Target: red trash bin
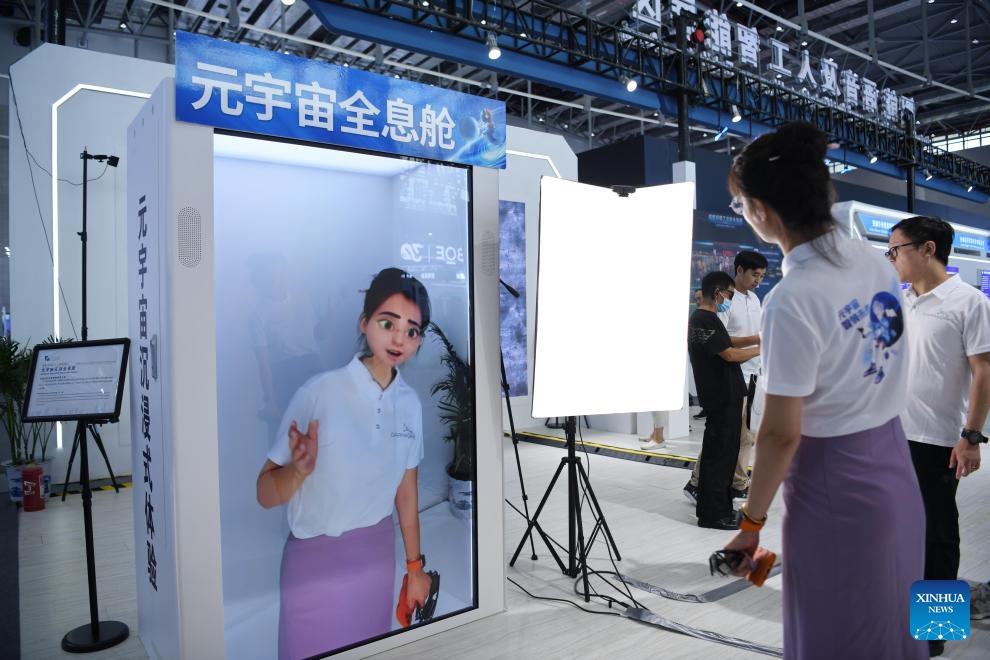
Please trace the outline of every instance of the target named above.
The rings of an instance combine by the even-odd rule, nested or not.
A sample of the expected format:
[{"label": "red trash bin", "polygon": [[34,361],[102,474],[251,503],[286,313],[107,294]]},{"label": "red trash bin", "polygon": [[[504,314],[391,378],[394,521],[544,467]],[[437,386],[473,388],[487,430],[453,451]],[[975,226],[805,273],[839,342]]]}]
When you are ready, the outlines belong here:
[{"label": "red trash bin", "polygon": [[43,477],[43,470],[41,466],[33,466],[22,467],[23,507],[24,511],[37,511],[45,509],[42,481]]}]

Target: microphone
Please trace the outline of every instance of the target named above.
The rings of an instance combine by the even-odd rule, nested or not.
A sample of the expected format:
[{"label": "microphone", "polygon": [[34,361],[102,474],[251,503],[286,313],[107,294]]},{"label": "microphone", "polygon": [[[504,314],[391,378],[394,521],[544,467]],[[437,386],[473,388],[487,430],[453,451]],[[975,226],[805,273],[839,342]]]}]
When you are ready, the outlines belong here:
[{"label": "microphone", "polygon": [[504,288],[506,289],[509,294],[516,298],[520,298],[520,293],[516,289],[509,285],[503,280],[499,277],[499,281]]}]

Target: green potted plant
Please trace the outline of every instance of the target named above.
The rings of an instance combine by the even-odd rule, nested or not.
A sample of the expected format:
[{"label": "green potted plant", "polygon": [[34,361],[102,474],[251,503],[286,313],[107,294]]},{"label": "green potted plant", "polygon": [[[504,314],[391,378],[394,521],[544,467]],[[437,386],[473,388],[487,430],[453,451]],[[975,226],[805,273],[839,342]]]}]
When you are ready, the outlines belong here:
[{"label": "green potted plant", "polygon": [[458,355],[453,345],[438,325],[432,322],[426,328],[438,341],[442,347],[441,362],[445,370],[444,375],[432,386],[431,393],[439,398],[440,419],[448,428],[443,439],[453,445],[452,459],[446,468],[450,481],[448,496],[452,513],[457,517],[471,518],[473,506],[473,482],[475,473],[474,400],[474,381],[472,366]]},{"label": "green potted plant", "polygon": [[10,450],[10,459],[4,463],[8,484],[9,495],[12,501],[17,502],[21,501],[23,496],[21,488],[21,468],[30,461],[30,434],[22,420],[22,406],[29,375],[31,352],[23,347],[15,340],[5,337],[0,337],[0,422],[8,438]]}]

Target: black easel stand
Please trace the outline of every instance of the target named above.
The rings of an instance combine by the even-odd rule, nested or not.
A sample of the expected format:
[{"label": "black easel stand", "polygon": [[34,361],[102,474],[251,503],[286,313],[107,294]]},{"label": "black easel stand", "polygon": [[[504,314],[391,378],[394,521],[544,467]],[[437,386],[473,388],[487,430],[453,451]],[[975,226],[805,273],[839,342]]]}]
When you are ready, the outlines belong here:
[{"label": "black easel stand", "polygon": [[[82,231],[78,233],[81,240],[81,289],[82,299],[81,339],[85,342],[88,338],[87,315],[87,245],[88,241],[87,222],[88,160],[107,161],[108,166],[116,167],[120,159],[116,156],[90,154],[85,150],[79,155],[83,162],[82,169]],[[119,493],[119,487],[109,461],[108,457],[97,429],[86,423],[81,437],[85,440],[85,428],[88,428],[93,437],[95,442],[103,457],[116,492]],[[63,484],[61,500],[65,501],[70,474],[75,455],[79,446],[80,434],[77,428],[67,467],[66,476]]]},{"label": "black easel stand", "polygon": [[[563,573],[571,577],[583,576],[584,598],[587,603],[590,599],[589,587],[587,575],[587,554],[599,531],[603,531],[609,544],[614,552],[616,560],[621,560],[621,556],[579,457],[576,456],[576,416],[566,416],[564,425],[567,450],[567,456],[562,459],[509,564],[513,566],[527,539],[531,537],[534,528],[540,534]],[[538,519],[557,481],[566,466],[567,470],[568,492],[568,560],[566,566],[554,548],[552,540],[539,524]],[[578,478],[591,502],[595,526],[591,535],[586,544],[584,538],[584,529],[581,512]]]},{"label": "black easel stand", "polygon": [[68,632],[63,638],[61,646],[64,651],[72,653],[84,653],[102,650],[119,644],[129,636],[129,630],[125,623],[114,621],[99,621],[98,610],[91,500],[92,496],[89,479],[87,440],[86,434],[88,422],[78,421],[74,440],[80,448],[80,480],[82,487],[82,495],[89,595],[90,615],[90,623],[76,628]]},{"label": "black easel stand", "polygon": [[[68,632],[63,638],[61,646],[64,651],[72,653],[83,653],[97,651],[112,647],[124,641],[129,635],[128,627],[124,623],[115,621],[99,621],[98,614],[91,498],[89,473],[87,428],[93,436],[109,468],[109,461],[99,435],[89,423],[105,423],[116,420],[107,419],[94,421],[78,421],[69,462],[69,469],[78,446],[80,457],[80,481],[82,490],[90,611],[90,624],[78,627]],[[81,337],[84,341],[88,339],[87,316],[87,165],[89,160],[108,161],[108,165],[116,168],[119,158],[115,156],[89,154],[85,149],[80,155],[83,162],[82,173],[82,230],[79,234],[82,246],[82,304]],[[118,493],[119,489],[111,469],[110,474]],[[64,502],[66,489],[64,484],[62,498]],[[66,485],[69,476],[67,470]]]},{"label": "black easel stand", "polygon": [[[510,398],[510,387],[508,383],[504,362],[504,357],[500,348],[501,385],[506,404],[507,413],[510,427],[510,432],[514,450],[524,510],[521,511],[505,497],[505,502],[517,512],[524,515],[528,525],[531,521],[528,508],[528,496],[525,489],[518,447],[518,439],[515,432],[514,422]],[[499,282],[513,298],[519,298],[519,292],[500,278]],[[531,560],[538,559],[535,550],[535,543],[530,536],[531,550]]]},{"label": "black easel stand", "polygon": [[[119,493],[120,488],[117,481],[98,431],[95,427],[87,424],[87,428],[92,437],[104,460],[112,482],[116,492]],[[70,452],[65,479],[63,483],[61,499],[64,503],[67,493],[67,488],[69,481],[72,467],[79,443],[79,438],[78,433],[74,437],[73,444]]]}]

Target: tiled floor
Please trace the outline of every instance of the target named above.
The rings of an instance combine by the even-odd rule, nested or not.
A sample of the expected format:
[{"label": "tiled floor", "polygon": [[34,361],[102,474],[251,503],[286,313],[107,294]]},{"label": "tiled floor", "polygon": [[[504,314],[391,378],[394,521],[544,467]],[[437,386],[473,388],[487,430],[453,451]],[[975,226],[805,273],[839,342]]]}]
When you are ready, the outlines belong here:
[{"label": "tiled floor", "polygon": [[[381,659],[500,658],[665,658],[671,660],[705,658],[724,660],[759,657],[756,653],[654,628],[622,617],[586,614],[565,603],[531,599],[520,586],[537,595],[576,601],[573,579],[563,577],[540,540],[536,542],[537,561],[530,560],[528,548],[506,573],[519,587],[506,583],[507,611],[379,655]],[[676,592],[703,593],[732,583],[708,574],[707,556],[726,541],[729,533],[698,528],[681,490],[687,478],[687,470],[590,454],[582,459],[622,556],[618,564],[622,573]],[[58,648],[65,631],[89,621],[80,499],[72,496],[65,504],[52,500],[44,512],[21,514],[21,609],[23,657],[28,660],[70,657]],[[94,519],[101,618],[121,620],[131,626],[133,636],[118,647],[88,655],[92,658],[139,660],[147,656],[136,635],[130,492],[101,492],[94,495]],[[747,588],[716,602],[700,604],[673,601],[637,590],[631,595],[655,612],[683,624],[775,647],[781,645],[781,604],[780,577],[772,577],[763,588]],[[961,482],[958,497],[961,513],[962,543],[961,578],[976,581],[990,577],[990,472],[982,471]],[[522,442],[517,446],[529,501],[538,502],[562,456],[561,449]],[[973,622],[969,640],[948,643],[945,658],[974,660],[990,657],[990,621]],[[566,488],[557,486],[540,521],[557,538],[566,539]],[[512,443],[505,439],[505,496],[520,507],[520,486]],[[506,560],[515,549],[525,530],[525,520],[506,506]],[[769,548],[780,548],[780,501],[770,511],[770,520],[761,540]],[[584,431],[584,440],[638,448],[635,436]],[[590,552],[590,567],[600,571],[614,570],[601,537]],[[686,454],[699,442],[695,436],[670,447]],[[597,579],[594,587],[627,602],[631,599],[608,589]],[[590,608],[607,613],[605,606],[591,604]]]}]

